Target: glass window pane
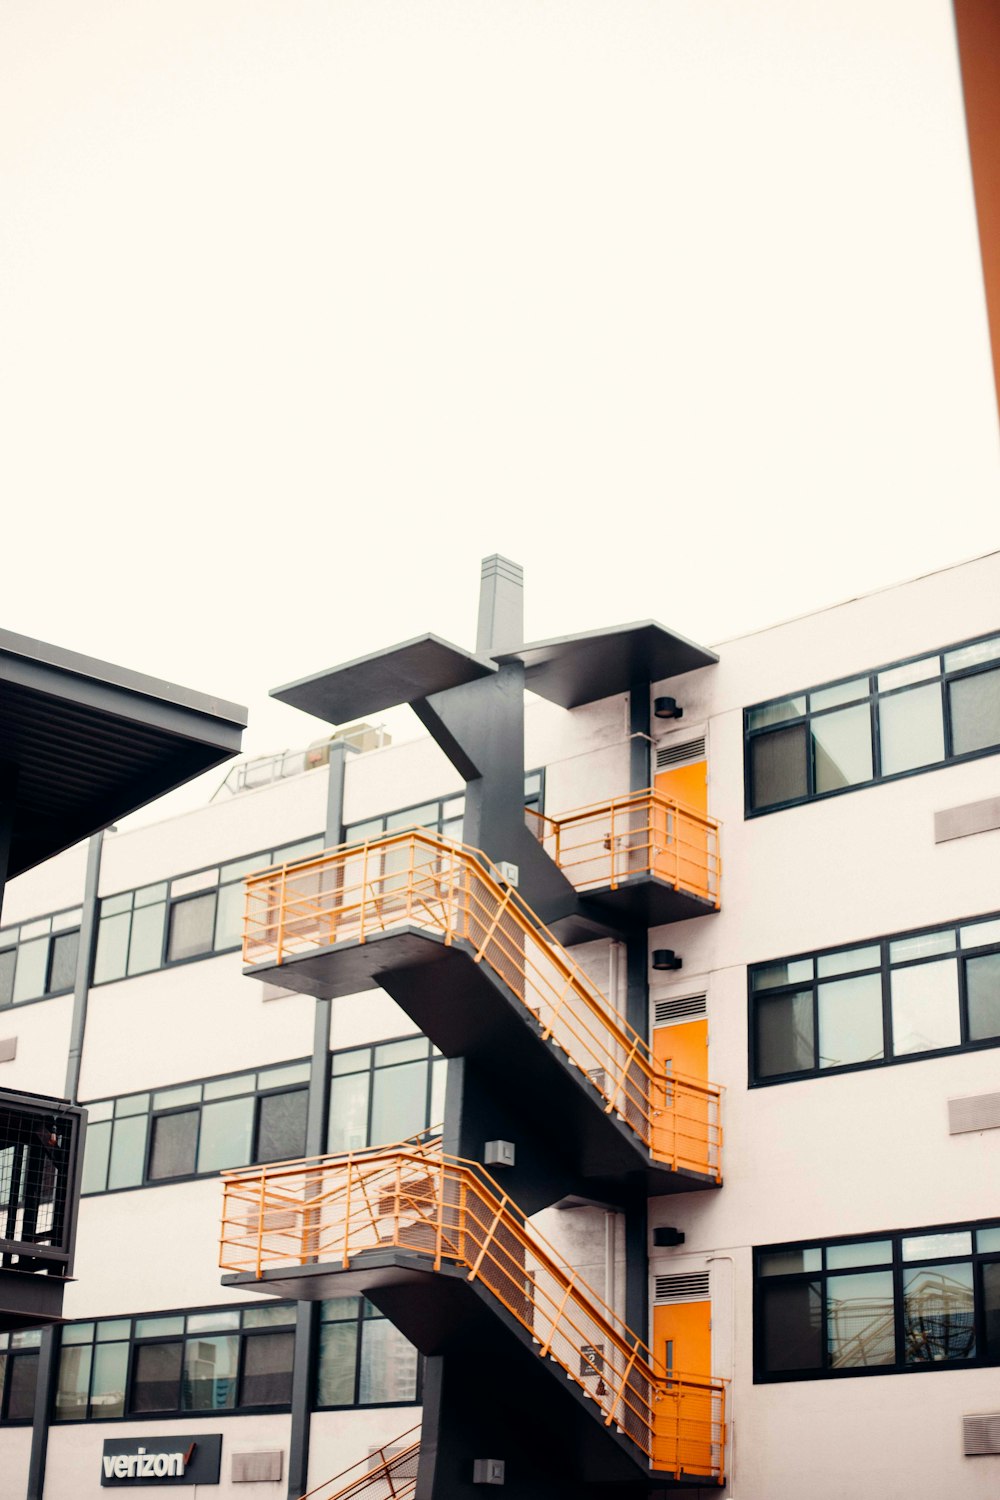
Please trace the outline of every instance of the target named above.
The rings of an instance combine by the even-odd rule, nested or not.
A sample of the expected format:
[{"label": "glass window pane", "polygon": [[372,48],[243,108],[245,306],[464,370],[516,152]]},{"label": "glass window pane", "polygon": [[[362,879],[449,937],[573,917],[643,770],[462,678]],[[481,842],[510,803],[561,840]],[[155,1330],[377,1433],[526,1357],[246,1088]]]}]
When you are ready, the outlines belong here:
[{"label": "glass window pane", "polygon": [[988,954],[966,960],[966,976],[969,1040],[974,1041],[1000,1037],[1000,954]]},{"label": "glass window pane", "polygon": [[9,1006],[13,999],[13,991],[17,952],[15,948],[0,951],[0,1007]]},{"label": "glass window pane", "polygon": [[247,1329],[280,1325],[294,1324],[296,1320],[295,1306],[286,1304],[246,1308],[243,1312],[243,1327]]},{"label": "glass window pane", "polygon": [[193,1338],[186,1341],[184,1348],[183,1406],[185,1410],[213,1410],[232,1409],[236,1404],[236,1387],[238,1363],[239,1338],[235,1335],[211,1338]]},{"label": "glass window pane", "polygon": [[258,1076],[258,1084],[261,1090],[275,1088],[302,1083],[309,1083],[310,1066],[307,1062],[293,1065],[273,1068],[261,1071]]},{"label": "glass window pane", "polygon": [[819,1011],[819,1063],[821,1067],[832,1067],[874,1060],[883,1057],[882,983],[880,974],[867,974],[861,976],[820,984],[818,989]]},{"label": "glass window pane", "polygon": [[130,1337],[131,1327],[131,1319],[121,1319],[101,1320],[97,1325],[97,1343],[119,1340],[126,1340]]},{"label": "glass window pane", "polygon": [[938,681],[879,700],[879,722],[882,775],[889,775],[943,761],[945,753],[941,687]]},{"label": "glass window pane", "polygon": [[100,903],[100,912],[101,920],[116,914],[130,912],[132,907],[133,893],[129,891],[114,896],[102,899]]},{"label": "glass window pane", "polygon": [[178,901],[171,906],[167,957],[169,961],[192,957],[211,951],[213,943],[216,894],[214,890],[207,894]]},{"label": "glass window pane", "polygon": [[322,1406],[349,1406],[354,1404],[358,1323],[354,1320],[345,1322],[321,1324],[317,1381],[317,1405]]},{"label": "glass window pane", "polygon": [[766,1276],[792,1274],[800,1272],[814,1272],[822,1269],[822,1251],[816,1247],[810,1247],[805,1249],[777,1251],[762,1255],[759,1262],[759,1275]]},{"label": "glass window pane", "polygon": [[432,1086],[428,1125],[433,1126],[442,1125],[444,1120],[445,1098],[447,1079],[447,1061],[443,1058],[437,1057],[432,1064]]},{"label": "glass window pane", "polygon": [[131,938],[129,948],[128,974],[133,975],[153,971],[162,965],[163,925],[166,908],[162,903],[138,909],[133,913]]},{"label": "glass window pane", "polygon": [[927,1260],[949,1256],[970,1255],[972,1250],[971,1239],[971,1230],[906,1236],[902,1241],[902,1261]]},{"label": "glass window pane", "polygon": [[281,1161],[302,1157],[305,1151],[305,1140],[308,1090],[300,1089],[286,1093],[265,1096],[260,1101],[256,1160],[260,1162]]},{"label": "glass window pane", "polygon": [[214,947],[217,951],[241,945],[243,933],[243,918],[246,898],[242,881],[221,887],[218,894],[218,902],[214,940]]},{"label": "glass window pane", "polygon": [[75,983],[80,934],[78,929],[57,935],[52,939],[48,988],[49,994],[72,989]]},{"label": "glass window pane", "polygon": [[856,972],[860,970],[879,968],[881,960],[880,946],[872,945],[841,952],[819,955],[817,961],[817,971],[820,978]]},{"label": "glass window pane", "polygon": [[124,1416],[129,1346],[127,1342],[97,1343],[94,1353],[91,1399],[91,1416],[111,1418]]},{"label": "glass window pane", "polygon": [[180,1408],[180,1379],[183,1344],[177,1343],[141,1345],[136,1348],[131,1396],[131,1408],[132,1412],[175,1411]]},{"label": "glass window pane", "polygon": [[113,1113],[114,1103],[112,1100],[85,1102],[88,1114],[88,1130],[95,1123],[111,1120]]},{"label": "glass window pane", "polygon": [[891,971],[893,1050],[896,1056],[959,1045],[960,1037],[957,968],[956,960],[950,959]]},{"label": "glass window pane", "polygon": [[1000,944],[1000,920],[992,920],[967,924],[960,929],[960,944],[965,949],[989,945]]},{"label": "glass window pane", "polygon": [[33,1417],[39,1357],[37,1353],[30,1353],[8,1358],[10,1362],[7,1378],[7,1419],[11,1421],[29,1420]]},{"label": "glass window pane", "polygon": [[109,1155],[111,1141],[112,1123],[108,1122],[88,1125],[85,1142],[84,1164],[82,1177],[81,1192],[85,1194],[104,1191],[106,1186]]},{"label": "glass window pane", "polygon": [[816,1066],[814,1040],[813,1001],[812,990],[790,994],[776,995],[761,994],[755,1001],[755,1068],[758,1079],[811,1069]]},{"label": "glass window pane", "polygon": [[198,1172],[214,1171],[247,1164],[251,1161],[254,1106],[253,1096],[245,1095],[241,1097],[203,1105],[197,1167]]},{"label": "glass window pane", "polygon": [[801,717],[806,711],[806,698],[804,694],[797,697],[783,699],[751,709],[748,714],[748,729],[758,729],[778,724],[793,718]]},{"label": "glass window pane", "polygon": [[950,702],[952,726],[952,753],[956,756],[1000,745],[1000,671],[994,670],[951,682],[948,687]]},{"label": "glass window pane", "polygon": [[213,868],[176,878],[172,880],[170,889],[171,897],[176,898],[204,891],[217,885],[219,873],[218,868]]},{"label": "glass window pane", "polygon": [[184,1333],[184,1318],[180,1316],[166,1316],[137,1319],[135,1325],[135,1339],[162,1337]]},{"label": "glass window pane", "polygon": [[986,1264],[982,1268],[982,1282],[985,1336],[985,1356],[994,1361],[1000,1359],[1000,1262]]},{"label": "glass window pane", "polygon": [[52,916],[51,924],[53,933],[65,932],[70,929],[79,929],[82,917],[82,908],[78,908]]},{"label": "glass window pane", "polygon": [[363,1326],[359,1387],[359,1405],[412,1402],[416,1397],[417,1351],[386,1318],[366,1320]]},{"label": "glass window pane", "polygon": [[360,1071],[367,1071],[371,1063],[371,1048],[363,1047],[342,1052],[334,1053],[331,1060],[332,1071],[334,1076],[353,1073]]},{"label": "glass window pane", "polygon": [[892,1242],[888,1240],[881,1240],[826,1247],[826,1266],[830,1270],[860,1266],[890,1264],[892,1260]]},{"label": "glass window pane", "polygon": [[192,1110],[177,1114],[160,1116],[153,1119],[149,1169],[149,1179],[153,1181],[191,1174],[195,1169],[195,1149],[198,1124],[198,1110]]},{"label": "glass window pane", "polygon": [[61,1336],[61,1341],[64,1346],[74,1344],[88,1344],[94,1341],[94,1322],[63,1325]]},{"label": "glass window pane", "polygon": [[889,669],[878,674],[877,683],[880,692],[885,692],[920,682],[924,682],[940,675],[940,657],[935,655],[898,667]]},{"label": "glass window pane", "polygon": [[257,1335],[246,1340],[241,1401],[243,1405],[269,1405],[288,1404],[291,1399],[292,1367],[294,1352],[294,1335],[291,1331]]},{"label": "glass window pane", "polygon": [[995,1253],[1000,1252],[1000,1227],[978,1231],[976,1236],[977,1248],[980,1253]]},{"label": "glass window pane", "polygon": [[374,1050],[375,1066],[387,1065],[425,1058],[428,1054],[428,1044],[425,1036],[377,1045]]},{"label": "glass window pane", "polygon": [[765,1282],[761,1289],[763,1369],[768,1372],[823,1369],[824,1336],[820,1282],[801,1282],[797,1283]]},{"label": "glass window pane", "polygon": [[374,1072],[371,1126],[371,1143],[377,1145],[403,1140],[423,1130],[427,1123],[427,1104],[428,1062],[422,1061]]},{"label": "glass window pane", "polygon": [[1000,656],[1000,636],[995,636],[986,640],[946,653],[944,658],[945,670],[949,672],[959,670],[996,659]]},{"label": "glass window pane", "polygon": [[138,908],[165,902],[167,894],[167,882],[159,882],[137,890],[134,895],[134,906]]},{"label": "glass window pane", "polygon": [[951,953],[955,951],[956,945],[954,928],[921,933],[892,942],[889,946],[890,962],[895,964],[944,953]]},{"label": "glass window pane", "polygon": [[871,721],[869,706],[864,705],[825,715],[810,721],[813,746],[815,790],[819,793],[868,781],[873,776]]},{"label": "glass window pane", "polygon": [[92,1351],[92,1345],[67,1346],[63,1346],[60,1361],[55,1406],[56,1420],[79,1420],[87,1417]]},{"label": "glass window pane", "polygon": [[[131,919],[131,912],[111,916],[102,916],[99,925],[94,970],[94,983],[98,984],[124,977],[126,970],[129,931]],[[108,903],[101,903],[105,908]]]},{"label": "glass window pane", "polygon": [[140,1185],[143,1180],[145,1156],[147,1116],[143,1115],[115,1121],[108,1177],[108,1188],[112,1189]]},{"label": "glass window pane", "polygon": [[384,819],[379,817],[350,825],[345,829],[347,843],[359,843],[378,838],[384,830]]},{"label": "glass window pane", "polygon": [[14,1004],[39,997],[44,994],[48,956],[49,940],[46,936],[26,943],[22,941],[18,949],[13,996]]},{"label": "glass window pane", "polygon": [[430,828],[435,831],[438,823],[439,805],[436,801],[430,803],[392,813],[385,818],[386,830],[393,830],[404,827],[417,826]]},{"label": "glass window pane", "polygon": [[870,691],[870,680],[867,676],[811,692],[809,696],[811,710],[815,712],[855,701],[868,696]]},{"label": "glass window pane", "polygon": [[275,851],[274,864],[291,863],[299,860],[303,860],[324,851],[324,840],[320,835],[309,839],[303,840],[281,847]]},{"label": "glass window pane", "polygon": [[366,1072],[332,1078],[329,1112],[328,1149],[332,1154],[360,1149],[368,1145],[368,1111],[370,1074]]},{"label": "glass window pane", "polygon": [[760,735],[750,742],[751,767],[751,803],[754,808],[762,808],[805,797],[807,793],[806,725],[797,726]]},{"label": "glass window pane", "polygon": [[269,853],[261,852],[251,856],[224,864],[220,870],[220,883],[238,882],[241,889],[243,877],[269,867],[272,862]]},{"label": "glass window pane", "polygon": [[203,1087],[203,1096],[206,1101],[230,1097],[241,1094],[254,1092],[256,1085],[256,1074],[246,1074],[237,1077],[206,1082]]},{"label": "glass window pane", "polygon": [[10,1338],[11,1348],[36,1348],[40,1346],[41,1340],[41,1329],[28,1329],[26,1330],[19,1330],[11,1333]]},{"label": "glass window pane", "polygon": [[240,1314],[238,1310],[220,1309],[209,1313],[188,1315],[186,1322],[186,1327],[188,1335],[239,1329],[240,1324]]},{"label": "glass window pane", "polygon": [[114,1108],[115,1118],[148,1113],[150,1098],[148,1093],[129,1096],[125,1096],[115,1101]]},{"label": "glass window pane", "polygon": [[152,1106],[154,1110],[163,1110],[191,1104],[198,1104],[201,1100],[201,1086],[197,1084],[156,1091],[152,1097]]},{"label": "glass window pane", "polygon": [[827,1279],[827,1327],[829,1362],[832,1369],[892,1364],[896,1361],[893,1288],[891,1270],[853,1275],[832,1276]]},{"label": "glass window pane", "polygon": [[914,1267],[903,1272],[904,1357],[908,1364],[921,1364],[973,1358],[976,1354],[972,1278],[972,1266],[968,1261],[930,1267]]}]

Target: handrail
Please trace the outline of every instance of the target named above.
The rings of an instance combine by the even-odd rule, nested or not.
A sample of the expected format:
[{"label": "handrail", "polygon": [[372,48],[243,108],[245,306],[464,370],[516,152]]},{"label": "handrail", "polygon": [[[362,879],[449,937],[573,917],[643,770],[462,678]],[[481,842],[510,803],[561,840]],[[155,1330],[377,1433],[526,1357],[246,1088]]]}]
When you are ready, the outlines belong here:
[{"label": "handrail", "polygon": [[244,963],[279,966],[291,958],[348,941],[360,944],[401,926],[417,926],[452,944],[459,942],[537,1018],[543,1040],[556,1045],[597,1090],[605,1111],[625,1123],[660,1162],[721,1177],[721,1089],[716,1085],[680,1074],[668,1075],[655,1063],[647,1043],[595,985],[482,853],[415,827],[357,845],[343,845],[312,857],[249,875],[244,926]]},{"label": "handrail", "polygon": [[[300,1500],[356,1500],[411,1500],[416,1484],[416,1461],[419,1455],[421,1423],[417,1423],[406,1431],[302,1496]],[[373,1465],[371,1461],[377,1457],[380,1461]],[[332,1485],[339,1485],[335,1490],[328,1489]]]},{"label": "handrail", "polygon": [[694,807],[647,788],[552,817],[525,808],[526,822],[546,851],[577,889],[618,888],[624,881],[653,875],[718,907],[720,903],[721,859],[719,849],[720,823]]},{"label": "handrail", "polygon": [[724,1382],[703,1373],[685,1374],[667,1370],[594,1289],[562,1264],[558,1251],[541,1236],[480,1164],[441,1154],[435,1145],[404,1144],[270,1168],[225,1172],[221,1265],[224,1270],[261,1276],[258,1269],[291,1271],[307,1261],[354,1267],[365,1252],[393,1247],[427,1259],[433,1265],[447,1260],[488,1291],[531,1336],[538,1355],[555,1361],[596,1406],[596,1415],[637,1444],[657,1472],[700,1474],[720,1482],[724,1441]]}]

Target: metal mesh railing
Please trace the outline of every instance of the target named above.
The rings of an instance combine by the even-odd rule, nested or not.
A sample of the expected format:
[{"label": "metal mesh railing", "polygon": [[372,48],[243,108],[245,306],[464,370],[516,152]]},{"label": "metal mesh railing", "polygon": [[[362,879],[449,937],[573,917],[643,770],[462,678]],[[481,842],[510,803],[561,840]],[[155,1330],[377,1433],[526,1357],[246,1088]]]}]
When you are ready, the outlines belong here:
[{"label": "metal mesh railing", "polygon": [[80,1112],[44,1108],[29,1100],[0,1094],[0,1265],[24,1271],[64,1272],[70,1257],[74,1207],[72,1192],[80,1125]]},{"label": "metal mesh railing", "polygon": [[650,788],[552,818],[526,808],[526,824],[577,890],[615,889],[627,880],[652,875],[719,908],[721,872],[719,822]]},{"label": "metal mesh railing", "polygon": [[626,1123],[659,1162],[721,1176],[721,1090],[717,1085],[658,1069],[647,1045],[482,854],[415,828],[358,845],[342,846],[306,860],[274,868],[248,877],[243,960],[250,965],[278,966],[295,957],[344,942],[362,943],[401,927],[419,927],[450,945],[458,941],[538,1020],[543,1041],[559,1047],[599,1095],[603,1109]]},{"label": "metal mesh railing", "polygon": [[405,1432],[307,1493],[301,1500],[411,1500],[415,1492],[420,1445],[420,1423]]},{"label": "metal mesh railing", "polygon": [[403,1145],[226,1174],[219,1261],[224,1270],[261,1277],[265,1271],[334,1263],[348,1270],[367,1252],[394,1248],[425,1258],[435,1270],[447,1262],[465,1269],[469,1280],[478,1280],[530,1335],[539,1357],[553,1361],[594,1403],[595,1418],[632,1439],[656,1471],[721,1478],[724,1437],[724,1384],[705,1373],[666,1372],[642,1341],[578,1274],[562,1265],[557,1254],[480,1165],[441,1154],[435,1145]]}]

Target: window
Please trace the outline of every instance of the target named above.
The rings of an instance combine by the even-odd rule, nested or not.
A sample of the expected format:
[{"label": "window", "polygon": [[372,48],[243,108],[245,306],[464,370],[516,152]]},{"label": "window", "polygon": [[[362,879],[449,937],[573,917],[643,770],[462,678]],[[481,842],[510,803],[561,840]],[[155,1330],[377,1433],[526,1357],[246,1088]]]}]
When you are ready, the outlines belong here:
[{"label": "window", "polygon": [[901,1061],[913,1056],[1000,1044],[1000,917],[990,916],[849,947],[754,965],[749,968],[751,1083],[757,1085]]},{"label": "window", "polygon": [[343,1297],[322,1302],[319,1350],[316,1377],[315,1405],[320,1408],[354,1406],[411,1404],[419,1400],[420,1371],[418,1352],[377,1309],[362,1297]]},{"label": "window", "polygon": [[[241,947],[244,904],[244,879],[247,874],[276,863],[307,857],[324,848],[322,836],[255,854],[211,868],[101,899],[93,981],[97,985]],[[2,985],[2,955],[0,951],[0,981]]]},{"label": "window", "polygon": [[747,815],[766,812],[856,787],[938,766],[952,760],[1000,751],[1000,635],[751,707],[745,713]]},{"label": "window", "polygon": [[923,1369],[1000,1363],[1000,1223],[889,1233],[803,1245],[771,1246],[754,1251],[755,1319],[755,1381],[766,1381],[905,1372]]},{"label": "window", "polygon": [[0,931],[0,1008],[71,991],[74,987],[80,934],[81,908],[46,916]]},{"label": "window", "polygon": [[30,1423],[33,1418],[41,1336],[40,1330],[22,1330],[0,1334],[0,1419],[5,1423]]},{"label": "window", "polygon": [[310,1063],[301,1061],[230,1076],[87,1104],[88,1123],[82,1193],[96,1193],[219,1171],[225,1168],[303,1156]]},{"label": "window", "polygon": [[286,1407],[290,1404],[295,1331],[295,1304],[267,1302],[244,1308],[231,1307],[74,1323],[64,1326],[54,1413],[56,1422],[104,1420],[139,1415],[169,1416],[200,1412],[255,1410]]},{"label": "window", "polygon": [[333,1053],[331,1061],[332,1074],[328,1124],[328,1151],[336,1153],[395,1142],[425,1131],[443,1120],[446,1062],[424,1036],[419,1036]]},{"label": "window", "polygon": [[[465,795],[456,795],[394,811],[345,826],[345,842],[351,844],[379,838],[384,834],[416,825],[438,833],[441,837],[457,842],[462,841]],[[526,808],[540,811],[542,806],[545,773],[540,769],[524,773],[524,800]]]}]

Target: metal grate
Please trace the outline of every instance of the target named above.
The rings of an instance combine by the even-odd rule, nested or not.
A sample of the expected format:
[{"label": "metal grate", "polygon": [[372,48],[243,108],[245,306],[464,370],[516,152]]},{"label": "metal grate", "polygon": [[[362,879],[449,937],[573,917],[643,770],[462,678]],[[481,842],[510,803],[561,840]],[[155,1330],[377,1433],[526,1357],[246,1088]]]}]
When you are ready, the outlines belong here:
[{"label": "metal grate", "polygon": [[656,748],[655,757],[656,770],[660,771],[697,762],[706,759],[706,741],[704,736],[687,740],[675,744],[672,740]]},{"label": "metal grate", "polygon": [[17,1098],[7,1094],[0,1102],[0,1265],[24,1271],[65,1270],[70,1238],[67,1208],[76,1155],[75,1147],[79,1120],[79,1112],[38,1108],[29,1098],[22,1105]]},{"label": "metal grate", "polygon": [[703,1272],[655,1276],[655,1302],[660,1303],[683,1302],[699,1300],[708,1300],[710,1296],[709,1282],[710,1272]]},{"label": "metal grate", "polygon": [[986,1413],[982,1414],[967,1415],[963,1417],[963,1451],[966,1456],[1000,1454],[1000,1413]]},{"label": "metal grate", "polygon": [[657,1001],[655,1006],[654,1025],[658,1027],[707,1016],[707,995],[697,995]]}]

